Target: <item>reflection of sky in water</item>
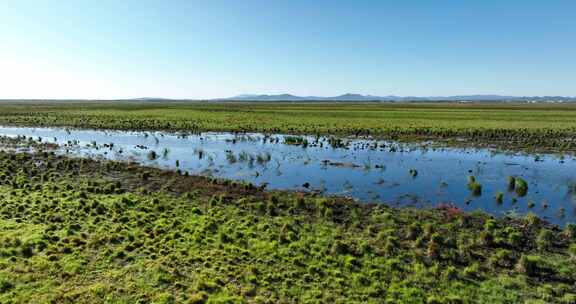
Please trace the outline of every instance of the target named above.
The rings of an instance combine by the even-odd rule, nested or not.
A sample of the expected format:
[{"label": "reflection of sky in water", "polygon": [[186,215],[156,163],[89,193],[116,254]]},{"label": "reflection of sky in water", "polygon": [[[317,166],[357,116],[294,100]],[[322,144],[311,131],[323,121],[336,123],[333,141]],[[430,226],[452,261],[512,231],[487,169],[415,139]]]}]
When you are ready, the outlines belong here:
[{"label": "reflection of sky in water", "polygon": [[[325,141],[323,147],[311,145],[306,148],[273,142],[258,134],[237,136],[223,133],[206,133],[184,137],[153,132],[132,132],[73,130],[69,132],[63,129],[0,127],[0,135],[42,137],[43,141],[63,144],[77,139],[81,144],[70,149],[71,154],[89,156],[101,156],[113,159],[132,159],[147,164],[176,169],[176,160],[179,160],[179,168],[194,174],[202,174],[250,181],[257,184],[268,183],[268,188],[281,189],[303,189],[303,183],[310,183],[310,189],[332,194],[349,196],[365,201],[382,201],[395,205],[434,206],[440,203],[450,203],[467,210],[479,209],[499,215],[509,212],[523,214],[531,211],[554,223],[562,224],[576,221],[576,189],[570,186],[576,184],[576,161],[569,156],[562,160],[557,156],[539,156],[539,161],[532,155],[494,153],[487,149],[423,148],[406,145],[390,153],[390,143],[382,142],[387,147],[373,149],[367,148],[368,141],[354,141],[349,149],[332,149]],[[529,182],[529,193],[521,199],[507,190],[507,176],[520,176]],[[482,186],[482,196],[473,197],[467,187],[467,175],[474,175]],[[500,191],[504,193],[504,204],[497,204],[494,195]],[[159,159],[151,161],[146,157],[151,149],[158,153]],[[413,168],[419,172],[415,178],[408,171]],[[110,143],[115,144],[112,150],[101,146]],[[100,148],[88,147],[94,140]],[[166,147],[169,151],[167,157],[163,157],[163,151]],[[536,205],[528,209],[529,200]],[[139,144],[149,149],[136,148]],[[544,203],[548,204],[549,208],[543,208]]]}]

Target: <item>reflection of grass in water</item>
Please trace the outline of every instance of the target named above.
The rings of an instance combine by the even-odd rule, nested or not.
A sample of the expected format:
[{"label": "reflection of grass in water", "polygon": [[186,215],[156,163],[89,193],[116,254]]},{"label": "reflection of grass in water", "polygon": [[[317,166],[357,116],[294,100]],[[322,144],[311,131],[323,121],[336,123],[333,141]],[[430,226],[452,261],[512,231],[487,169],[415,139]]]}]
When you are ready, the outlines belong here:
[{"label": "reflection of grass in water", "polygon": [[256,156],[256,160],[258,164],[263,165],[264,165],[271,161],[271,154],[268,152],[264,152],[266,153],[260,153]]},{"label": "reflection of grass in water", "polygon": [[233,164],[237,162],[237,159],[235,154],[231,151],[227,151],[226,154],[226,158],[229,164]]},{"label": "reflection of grass in water", "polygon": [[204,155],[204,150],[201,148],[195,148],[194,152],[195,156],[196,154],[200,160],[203,159]]},{"label": "reflection of grass in water", "polygon": [[572,197],[572,200],[576,202],[576,181],[569,181],[567,186],[568,190],[567,192],[568,196]]},{"label": "reflection of grass in water", "polygon": [[249,154],[245,151],[241,151],[243,152],[240,152],[238,156],[238,160],[241,162],[246,162],[248,161],[250,157]]}]

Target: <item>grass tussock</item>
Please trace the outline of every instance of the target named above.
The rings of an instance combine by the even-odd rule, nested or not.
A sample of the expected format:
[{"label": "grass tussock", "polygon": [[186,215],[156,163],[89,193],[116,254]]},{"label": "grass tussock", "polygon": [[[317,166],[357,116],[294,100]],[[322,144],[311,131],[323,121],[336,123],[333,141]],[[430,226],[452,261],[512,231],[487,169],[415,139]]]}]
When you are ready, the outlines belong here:
[{"label": "grass tussock", "polygon": [[452,207],[423,210],[359,204],[343,198],[328,198],[306,193],[268,192],[252,185],[180,174],[123,163],[74,159],[49,154],[11,154],[0,151],[0,302],[109,303],[244,303],[309,302],[361,303],[372,302],[534,302],[561,303],[576,297],[576,231],[572,225],[560,230],[531,215],[523,219],[496,219],[481,213],[468,214]]}]

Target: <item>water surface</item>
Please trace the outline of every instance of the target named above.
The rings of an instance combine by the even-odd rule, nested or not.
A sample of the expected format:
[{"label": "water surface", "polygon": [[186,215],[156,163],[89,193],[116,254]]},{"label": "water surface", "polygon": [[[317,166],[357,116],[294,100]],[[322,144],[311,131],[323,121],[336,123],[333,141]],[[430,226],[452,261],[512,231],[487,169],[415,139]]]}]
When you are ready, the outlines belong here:
[{"label": "water surface", "polygon": [[[133,160],[143,164],[186,171],[190,173],[248,181],[258,185],[267,184],[268,188],[279,189],[316,191],[331,195],[349,196],[365,202],[384,202],[392,205],[426,207],[450,204],[468,211],[479,209],[500,216],[507,214],[525,214],[531,211],[551,222],[562,225],[576,222],[576,160],[570,156],[548,155],[506,154],[487,149],[435,148],[420,144],[402,144],[386,141],[362,139],[347,139],[345,148],[333,148],[326,137],[306,137],[308,146],[284,144],[286,135],[207,133],[191,135],[157,132],[135,132],[46,128],[0,127],[0,136],[25,136],[61,145],[59,152],[84,157],[98,157],[117,160]],[[520,176],[529,183],[529,192],[523,197],[508,189],[507,176]],[[471,174],[482,186],[481,196],[473,195],[466,185]],[[499,204],[495,198],[497,192],[504,192],[504,200]]]}]

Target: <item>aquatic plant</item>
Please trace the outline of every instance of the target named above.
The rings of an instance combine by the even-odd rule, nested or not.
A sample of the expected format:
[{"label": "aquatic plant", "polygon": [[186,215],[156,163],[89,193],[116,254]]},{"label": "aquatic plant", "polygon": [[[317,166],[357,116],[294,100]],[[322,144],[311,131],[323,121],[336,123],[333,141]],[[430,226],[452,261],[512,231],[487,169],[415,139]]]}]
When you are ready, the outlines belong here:
[{"label": "aquatic plant", "polygon": [[233,164],[237,162],[237,159],[235,155],[232,151],[226,151],[226,158],[229,164]]},{"label": "aquatic plant", "polygon": [[158,158],[158,154],[153,150],[152,149],[149,153],[148,151],[147,158],[150,160],[156,160]]},{"label": "aquatic plant", "polygon": [[308,141],[305,137],[297,136],[285,136],[284,139],[284,143],[290,145],[296,145],[304,147],[307,147],[308,145]]},{"label": "aquatic plant", "polygon": [[515,177],[514,182],[514,189],[518,196],[522,197],[526,195],[528,191],[528,183],[523,179],[519,177]]},{"label": "aquatic plant", "polygon": [[264,152],[266,153],[261,153],[257,154],[256,158],[256,162],[261,165],[265,165],[267,163],[271,161],[271,154],[268,152]]},{"label": "aquatic plant", "polygon": [[475,180],[477,179],[473,176],[469,176],[468,178],[468,182],[467,186],[474,196],[480,196],[482,193],[482,185]]},{"label": "aquatic plant", "polygon": [[495,199],[498,204],[502,204],[503,202],[504,197],[504,193],[502,192],[497,192],[495,196]]},{"label": "aquatic plant", "polygon": [[204,158],[204,150],[201,148],[195,148],[194,150],[194,154],[198,156],[198,160],[199,158],[200,160]]},{"label": "aquatic plant", "polygon": [[510,191],[514,191],[516,179],[514,176],[509,176],[507,177],[508,185],[508,190]]}]

